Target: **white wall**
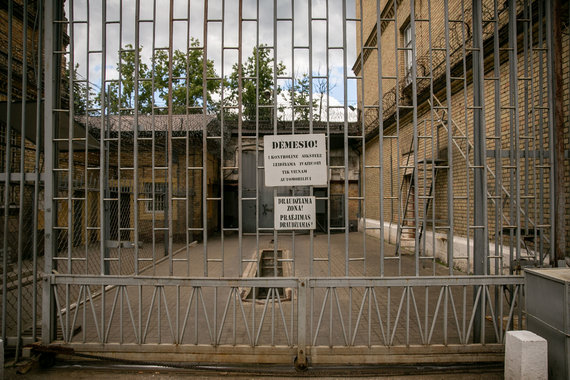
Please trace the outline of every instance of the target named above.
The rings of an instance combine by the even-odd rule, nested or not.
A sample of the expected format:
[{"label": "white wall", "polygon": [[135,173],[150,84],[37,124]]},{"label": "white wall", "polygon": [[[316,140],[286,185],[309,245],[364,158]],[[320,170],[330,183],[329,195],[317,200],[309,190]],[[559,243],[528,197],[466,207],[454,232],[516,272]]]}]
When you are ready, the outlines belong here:
[{"label": "white wall", "polygon": [[[472,273],[473,265],[473,239],[467,240],[467,238],[460,236],[455,236],[453,240],[453,264],[455,268],[467,273]],[[359,221],[359,231],[362,231],[365,224],[367,229],[367,234],[379,239],[381,231],[383,231],[385,243],[395,244],[397,236],[397,224],[393,223],[385,222],[382,230],[379,229],[380,225],[380,221],[368,218],[367,219],[361,218]],[[426,256],[434,256],[443,263],[448,264],[447,249],[447,234],[443,233],[435,233],[435,249],[434,246],[434,233],[431,231],[424,231],[425,241]],[[496,254],[495,244],[492,241],[489,245],[489,256],[503,256],[502,270],[502,274],[509,274],[510,250],[509,246],[500,246],[498,254]],[[495,259],[490,259],[490,275],[495,273]],[[405,249],[413,249],[413,243],[411,247],[405,247]],[[465,259],[469,256],[469,260]],[[524,249],[522,254],[525,254]]]}]

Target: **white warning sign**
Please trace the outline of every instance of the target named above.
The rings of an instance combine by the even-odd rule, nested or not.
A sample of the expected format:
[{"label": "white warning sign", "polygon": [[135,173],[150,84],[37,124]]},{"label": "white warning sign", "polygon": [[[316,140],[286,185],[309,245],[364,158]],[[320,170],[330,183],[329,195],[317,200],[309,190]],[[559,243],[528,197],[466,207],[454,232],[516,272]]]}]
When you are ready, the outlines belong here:
[{"label": "white warning sign", "polygon": [[325,134],[298,134],[296,135],[268,135],[264,136],[264,156],[265,178],[265,186],[327,186],[326,147]]},{"label": "white warning sign", "polygon": [[300,230],[315,229],[316,227],[315,214],[315,196],[298,196],[296,197],[275,197],[274,202],[274,225],[277,230]]}]

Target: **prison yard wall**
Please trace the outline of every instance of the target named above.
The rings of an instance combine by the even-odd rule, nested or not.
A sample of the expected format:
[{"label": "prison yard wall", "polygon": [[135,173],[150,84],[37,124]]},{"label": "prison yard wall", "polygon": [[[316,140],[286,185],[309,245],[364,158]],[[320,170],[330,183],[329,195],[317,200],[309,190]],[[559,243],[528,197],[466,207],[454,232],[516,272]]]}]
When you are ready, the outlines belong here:
[{"label": "prison yard wall", "polygon": [[[529,53],[526,62],[522,32],[519,36],[517,60],[519,141],[515,143],[514,111],[511,111],[511,80],[508,54],[500,55],[499,80],[499,98],[495,99],[494,62],[492,53],[485,56],[485,80],[484,85],[487,167],[502,180],[497,193],[495,177],[487,170],[488,229],[491,252],[500,249],[508,258],[509,246],[517,244],[502,227],[515,224],[516,201],[510,200],[507,194],[517,194],[517,177],[520,182],[521,227],[532,230],[533,224],[550,225],[550,139],[548,133],[548,103],[545,54],[539,50],[536,27],[534,32],[533,54]],[[380,225],[381,218],[386,229],[385,238],[390,236],[398,222],[403,218],[403,210],[408,192],[412,170],[402,166],[414,166],[414,153],[417,157],[419,181],[414,190],[419,196],[417,207],[420,221],[424,218],[425,201],[422,197],[428,196],[433,174],[432,165],[421,163],[422,159],[444,159],[439,165],[447,166],[448,134],[444,128],[447,118],[446,88],[434,85],[434,97],[429,96],[430,82],[425,93],[418,93],[417,120],[417,152],[411,145],[414,129],[411,109],[402,108],[397,116],[393,110],[384,109],[384,123],[368,118],[366,128],[369,133],[364,153],[367,168],[363,170],[364,190],[366,205],[360,225]],[[463,247],[454,252],[455,256],[467,256],[461,251],[472,245],[474,204],[473,181],[473,152],[461,135],[473,141],[472,99],[473,93],[470,53],[458,51],[460,55],[466,54],[466,61],[455,67],[451,84],[451,113],[454,124],[453,133],[456,145],[452,144],[452,171],[454,248]],[[448,201],[448,170],[444,168],[437,170],[434,189],[435,201],[428,206],[426,219],[435,219],[435,229],[428,223],[427,245],[433,245],[432,233],[436,236],[436,252],[447,249]],[[377,54],[374,49],[365,62],[362,70],[364,89],[359,88],[360,105],[378,105],[377,68]],[[382,36],[382,76],[393,76],[394,42],[394,27],[392,23],[386,27]],[[569,104],[569,48],[568,25],[563,35],[563,88],[565,104]],[[366,1],[364,5],[364,29],[372,31],[376,18],[376,9]],[[403,84],[398,94],[400,104],[411,106],[411,83]],[[433,36],[443,31],[443,17],[434,17],[439,11],[434,6],[431,11]],[[422,57],[429,40],[420,32],[416,37],[418,57]],[[568,111],[566,109],[564,127],[565,151],[569,150]],[[563,191],[570,193],[569,160],[564,160],[566,178]],[[398,21],[407,19],[410,10],[398,6]],[[427,18],[427,14],[420,3],[416,8],[416,18]],[[536,231],[536,237],[540,240],[543,234],[550,236],[550,227]],[[566,225],[570,225],[570,202],[566,200]],[[417,79],[417,88],[426,88],[426,79]],[[566,245],[570,251],[570,230],[566,229]],[[383,96],[391,88],[384,83],[392,80],[383,81]],[[501,148],[501,159],[496,160],[494,150]],[[434,77],[434,84],[445,80],[445,71],[442,77]],[[408,209],[407,219],[413,217],[413,203]],[[383,128],[383,141],[379,140],[378,125]],[[405,68],[399,67],[399,77],[403,79]],[[377,168],[380,162],[380,147],[383,151],[381,168]],[[383,200],[380,194],[380,183],[383,179]],[[380,219],[380,205],[383,201],[383,215]],[[498,110],[494,107],[496,99],[501,106]],[[508,40],[503,40],[501,47],[506,47]],[[417,71],[419,76],[431,74]],[[519,150],[519,158],[515,157],[515,149]],[[447,253],[440,257],[447,262]],[[495,111],[501,112],[496,121]],[[456,12],[450,9],[450,18]],[[360,70],[358,60],[354,67]],[[372,228],[369,234],[378,234]],[[433,108],[441,105],[445,110]],[[502,266],[509,265],[506,259]],[[548,247],[546,239],[541,241]]]}]

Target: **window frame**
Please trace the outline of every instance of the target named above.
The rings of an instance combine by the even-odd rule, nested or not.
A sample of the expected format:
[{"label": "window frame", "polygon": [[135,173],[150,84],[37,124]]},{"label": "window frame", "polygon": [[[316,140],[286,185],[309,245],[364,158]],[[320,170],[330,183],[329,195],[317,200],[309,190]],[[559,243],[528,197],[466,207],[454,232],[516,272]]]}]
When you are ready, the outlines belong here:
[{"label": "window frame", "polygon": [[167,182],[143,182],[143,189],[145,196],[145,198],[150,199],[145,202],[145,211],[148,213],[163,213],[166,209],[166,202]]}]

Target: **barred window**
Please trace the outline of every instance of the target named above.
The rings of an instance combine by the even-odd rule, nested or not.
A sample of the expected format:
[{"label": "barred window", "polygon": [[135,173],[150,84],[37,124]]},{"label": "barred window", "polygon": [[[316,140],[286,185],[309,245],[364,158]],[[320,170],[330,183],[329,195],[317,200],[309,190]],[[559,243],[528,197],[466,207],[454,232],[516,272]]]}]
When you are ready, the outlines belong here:
[{"label": "barred window", "polygon": [[412,77],[411,79],[413,62],[412,57],[412,36],[411,23],[408,23],[406,27],[402,30],[404,46],[405,50],[404,51],[405,79],[405,83],[406,85],[412,82]]},{"label": "barred window", "polygon": [[[163,182],[154,182],[156,183],[148,182],[144,182],[144,188],[145,198],[152,199],[146,202],[145,208],[147,212],[151,212],[155,211],[164,212],[166,204],[166,200],[167,184]],[[153,183],[154,185],[154,199],[153,196]],[[152,207],[154,203],[154,208]]]}]

